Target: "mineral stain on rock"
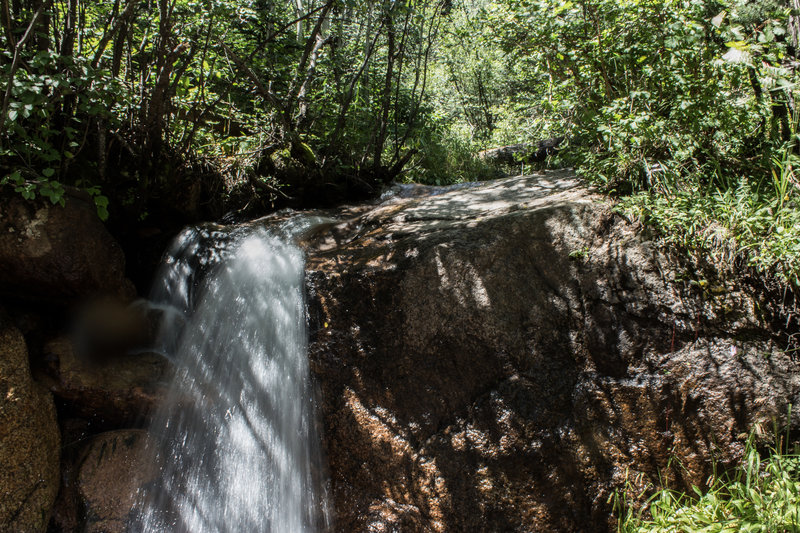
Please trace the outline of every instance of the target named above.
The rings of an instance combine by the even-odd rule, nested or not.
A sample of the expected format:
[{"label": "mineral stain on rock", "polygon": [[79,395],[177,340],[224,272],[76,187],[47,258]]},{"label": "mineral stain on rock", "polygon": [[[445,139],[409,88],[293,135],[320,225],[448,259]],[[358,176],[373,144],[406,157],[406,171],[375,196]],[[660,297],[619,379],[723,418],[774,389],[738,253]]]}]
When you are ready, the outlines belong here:
[{"label": "mineral stain on rock", "polygon": [[22,199],[18,194],[0,191],[0,295],[23,301],[64,303],[102,293],[110,293],[129,298],[134,289],[125,277],[123,252],[97,217],[91,200],[77,193],[67,196],[64,208],[41,200],[32,202]]}]

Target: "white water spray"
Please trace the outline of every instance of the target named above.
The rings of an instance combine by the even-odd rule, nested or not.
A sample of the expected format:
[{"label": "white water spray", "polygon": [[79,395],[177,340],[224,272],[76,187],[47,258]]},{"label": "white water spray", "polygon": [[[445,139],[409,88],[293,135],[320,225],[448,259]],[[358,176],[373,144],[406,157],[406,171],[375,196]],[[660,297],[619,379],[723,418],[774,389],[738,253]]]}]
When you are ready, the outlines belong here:
[{"label": "white water spray", "polygon": [[196,228],[185,231],[174,243],[152,295],[153,304],[165,310],[157,348],[174,360],[177,370],[168,400],[152,418],[150,451],[161,472],[155,483],[142,489],[133,530],[146,532],[237,533],[295,533],[321,531],[331,528],[324,492],[324,479],[307,356],[307,340],[304,298],[304,254],[291,241],[291,237],[313,225],[313,219],[293,219],[278,232],[269,233],[262,229],[243,229],[228,233],[213,229]]}]

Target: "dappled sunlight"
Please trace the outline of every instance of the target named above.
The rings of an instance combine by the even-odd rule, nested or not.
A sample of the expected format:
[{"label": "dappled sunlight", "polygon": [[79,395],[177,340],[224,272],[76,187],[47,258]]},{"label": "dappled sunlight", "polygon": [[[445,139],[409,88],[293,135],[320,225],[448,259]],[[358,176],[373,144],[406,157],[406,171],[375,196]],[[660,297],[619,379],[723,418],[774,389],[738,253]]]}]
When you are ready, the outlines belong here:
[{"label": "dappled sunlight", "polygon": [[370,446],[369,454],[379,455],[387,468],[398,468],[407,474],[398,478],[387,477],[381,480],[382,496],[380,503],[374,502],[370,509],[370,530],[383,531],[387,525],[398,519],[398,515],[393,511],[396,506],[411,506],[416,509],[423,509],[429,526],[434,532],[448,531],[447,518],[451,505],[446,478],[438,467],[435,458],[420,454],[404,435],[404,431],[396,418],[388,409],[378,406],[367,408],[362,402],[354,390],[346,387],[344,394],[348,412],[354,417],[362,437]]},{"label": "dappled sunlight", "polygon": [[468,305],[472,302],[481,309],[488,309],[491,305],[488,293],[477,271],[471,264],[457,260],[452,260],[449,275],[442,260],[441,251],[437,249],[435,258],[436,266],[441,282],[442,288],[452,293],[459,305]]},{"label": "dappled sunlight", "polygon": [[[571,187],[548,173],[477,186],[419,190],[387,200],[348,224],[355,232],[341,235],[337,249],[311,253],[310,285],[320,297],[321,320],[334,326],[319,330],[312,353],[323,379],[334,379],[327,391],[344,405],[329,408],[329,452],[340,457],[333,468],[338,486],[337,512],[359,531],[476,530],[488,522],[497,530],[518,530],[537,523],[556,530],[587,530],[611,523],[609,497],[626,482],[626,471],[646,484],[662,474],[681,486],[701,482],[709,473],[704,459],[715,453],[737,454],[737,439],[748,423],[742,413],[763,416],[775,403],[777,395],[754,387],[746,366],[732,367],[725,362],[742,351],[723,345],[704,354],[695,343],[714,319],[711,304],[674,282],[681,274],[662,252],[588,191]],[[785,376],[778,371],[777,396],[784,394]],[[679,360],[696,361],[693,366],[676,365]],[[751,390],[748,401],[737,389]],[[756,365],[763,373],[771,362]]]},{"label": "dappled sunlight", "polygon": [[544,173],[479,183],[480,186],[461,184],[445,187],[414,186],[415,194],[391,196],[364,218],[368,227],[381,223],[381,231],[396,238],[411,234],[418,235],[433,231],[474,224],[482,217],[495,216],[525,208],[530,208],[559,201],[561,194],[565,200],[579,187],[579,183],[569,171],[549,171]]},{"label": "dappled sunlight", "polygon": [[[0,107],[0,334],[14,335],[0,366],[0,417],[17,443],[0,442],[0,531],[124,531],[148,533],[454,533],[615,530],[616,494],[635,490],[642,501],[659,478],[679,490],[705,484],[742,455],[770,423],[800,428],[790,409],[800,395],[800,0],[592,0],[426,0],[377,2],[368,0],[159,0],[0,0],[2,103]],[[126,448],[155,475],[127,490],[137,464],[111,458]]]},{"label": "dappled sunlight", "polygon": [[399,458],[413,452],[407,439],[396,433],[397,420],[393,418],[390,412],[379,407],[371,409],[364,406],[356,392],[348,388],[344,391],[344,396],[348,410],[352,414],[363,433],[372,443],[375,448],[379,449],[386,444],[390,447],[394,456]]}]

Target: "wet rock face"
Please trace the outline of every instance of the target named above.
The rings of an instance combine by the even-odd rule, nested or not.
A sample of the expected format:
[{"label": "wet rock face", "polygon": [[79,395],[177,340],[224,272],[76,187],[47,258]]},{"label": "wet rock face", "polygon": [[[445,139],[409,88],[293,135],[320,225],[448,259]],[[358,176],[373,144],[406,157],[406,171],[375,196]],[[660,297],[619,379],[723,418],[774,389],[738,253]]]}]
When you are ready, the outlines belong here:
[{"label": "wet rock face", "polygon": [[141,424],[166,395],[172,368],[168,360],[162,356],[152,353],[118,354],[96,361],[80,357],[76,352],[70,339],[63,337],[47,343],[44,348],[45,357],[49,364],[42,378],[43,382],[71,415],[91,420],[103,427],[129,427]]},{"label": "wet rock face", "polygon": [[87,446],[78,474],[77,483],[85,514],[85,531],[101,533],[125,533],[135,504],[138,489],[146,483],[152,481],[156,471],[151,465],[143,464],[144,451],[147,441],[146,432],[142,430],[124,430],[100,435]]},{"label": "wet rock face", "polygon": [[[635,484],[658,480],[659,470],[673,477],[676,484],[703,484],[713,457],[735,461],[749,429],[785,412],[786,404],[800,401],[798,366],[782,353],[754,316],[754,303],[748,295],[710,283],[704,291],[684,281],[686,268],[610,211],[609,206],[579,187],[567,174],[552,174],[429,191],[402,191],[395,197],[309,241],[308,273],[312,368],[321,388],[321,407],[338,531],[596,531],[615,526],[607,499],[629,479]],[[685,468],[667,468],[673,454]]]},{"label": "wet rock face", "polygon": [[85,441],[65,465],[63,478],[64,482],[54,517],[54,526],[57,531],[84,531],[88,533],[126,533],[129,528],[139,489],[154,479],[157,469],[143,460],[147,439],[147,431],[132,429],[105,432]]},{"label": "wet rock face", "polygon": [[24,200],[15,193],[0,190],[0,293],[21,300],[39,302],[68,302],[99,294],[112,294],[126,298],[133,294],[133,286],[124,278],[124,257],[122,251],[99,220],[90,201],[79,197],[67,196],[65,207],[42,201],[33,202]]},{"label": "wet rock face", "polygon": [[32,379],[28,364],[28,356],[24,340],[20,332],[9,325],[0,315],[0,488],[0,531],[27,533],[45,531],[58,489],[60,438],[53,401],[49,393]]}]

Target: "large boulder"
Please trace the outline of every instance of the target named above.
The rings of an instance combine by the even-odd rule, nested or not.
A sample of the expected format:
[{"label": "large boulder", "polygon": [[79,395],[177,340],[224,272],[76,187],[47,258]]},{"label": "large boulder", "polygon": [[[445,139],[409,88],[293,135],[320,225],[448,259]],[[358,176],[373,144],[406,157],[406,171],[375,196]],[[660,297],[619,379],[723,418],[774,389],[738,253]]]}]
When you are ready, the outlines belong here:
[{"label": "large boulder", "polygon": [[170,362],[162,356],[154,353],[115,354],[99,360],[90,360],[79,356],[70,337],[62,337],[45,344],[44,357],[48,364],[42,380],[56,397],[61,400],[70,415],[92,420],[101,427],[129,427],[142,423],[166,395],[172,368]]},{"label": "large boulder", "polygon": [[30,373],[27,350],[22,334],[0,316],[0,531],[21,533],[45,531],[59,486],[59,462],[60,440],[54,404],[50,394],[33,380]]},{"label": "large boulder", "polygon": [[153,464],[145,461],[147,441],[147,431],[131,429],[105,432],[88,440],[70,457],[65,466],[64,482],[59,499],[59,504],[53,525],[55,531],[83,531],[89,533],[126,533],[129,529],[140,488],[154,479],[158,471]]},{"label": "large boulder", "polygon": [[111,294],[126,298],[131,297],[134,292],[133,286],[125,277],[124,255],[120,247],[113,239],[97,216],[92,201],[78,194],[65,195],[65,206],[53,205],[43,200],[28,201],[6,189],[0,188],[0,294],[27,301],[68,302],[100,294]]},{"label": "large boulder", "polygon": [[800,372],[760,322],[754,297],[694,270],[692,265],[643,237],[640,230],[613,213],[608,203],[586,191],[567,173],[552,173],[392,198],[307,240],[312,369],[321,387],[321,407],[337,531],[598,531],[615,527],[609,500],[616,489],[639,488],[666,475],[676,486],[703,485],[715,458],[725,463],[741,457],[743,438],[756,426],[784,421],[787,403],[800,403]]}]

